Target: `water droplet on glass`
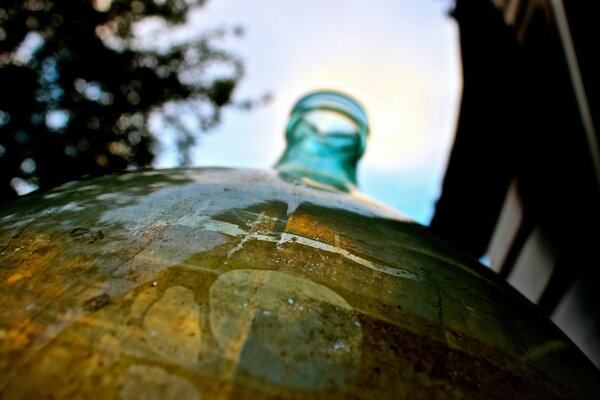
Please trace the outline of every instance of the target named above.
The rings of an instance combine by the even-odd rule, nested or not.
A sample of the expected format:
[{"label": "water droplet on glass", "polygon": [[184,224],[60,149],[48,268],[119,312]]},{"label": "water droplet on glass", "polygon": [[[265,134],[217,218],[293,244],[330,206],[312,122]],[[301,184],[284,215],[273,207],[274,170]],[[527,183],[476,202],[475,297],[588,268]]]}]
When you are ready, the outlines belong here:
[{"label": "water droplet on glass", "polygon": [[339,342],[339,341],[335,343],[334,342],[333,349],[336,350],[340,350],[345,348],[345,344],[343,342]]}]

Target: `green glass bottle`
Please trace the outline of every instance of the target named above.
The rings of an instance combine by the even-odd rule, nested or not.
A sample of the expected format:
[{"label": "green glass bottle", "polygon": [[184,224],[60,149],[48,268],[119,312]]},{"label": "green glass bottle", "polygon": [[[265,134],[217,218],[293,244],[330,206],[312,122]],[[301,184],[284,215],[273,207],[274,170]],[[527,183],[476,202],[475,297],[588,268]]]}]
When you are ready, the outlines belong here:
[{"label": "green glass bottle", "polygon": [[600,373],[561,331],[527,300],[488,269],[430,234],[427,229],[360,195],[356,186],[356,162],[365,149],[368,126],[364,111],[354,101],[337,93],[312,93],[297,104],[287,129],[288,148],[274,171],[207,168],[131,172],[73,183],[0,206],[0,398],[5,399],[308,399],[395,399],[584,398],[600,394]]}]

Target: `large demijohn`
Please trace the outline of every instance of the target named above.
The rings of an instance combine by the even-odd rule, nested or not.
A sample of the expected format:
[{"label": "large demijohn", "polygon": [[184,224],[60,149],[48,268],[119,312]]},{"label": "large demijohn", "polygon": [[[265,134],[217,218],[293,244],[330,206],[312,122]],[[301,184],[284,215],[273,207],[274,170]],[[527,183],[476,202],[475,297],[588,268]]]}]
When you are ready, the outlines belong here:
[{"label": "large demijohn", "polygon": [[599,370],[547,319],[539,314],[534,306],[483,266],[428,233],[427,229],[357,193],[355,166],[365,147],[368,119],[355,101],[336,93],[323,92],[307,96],[296,105],[287,129],[288,148],[274,170],[189,169],[133,172],[68,184],[48,192],[28,196],[0,207],[0,399],[276,399],[561,398],[600,394]]}]

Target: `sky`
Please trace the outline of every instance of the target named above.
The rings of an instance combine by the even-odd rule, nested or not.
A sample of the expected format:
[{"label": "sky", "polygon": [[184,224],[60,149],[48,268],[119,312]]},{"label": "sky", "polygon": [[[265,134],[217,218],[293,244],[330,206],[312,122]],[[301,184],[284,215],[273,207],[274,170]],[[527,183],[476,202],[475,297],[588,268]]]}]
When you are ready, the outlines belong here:
[{"label": "sky", "polygon": [[[235,94],[236,98],[256,97],[268,91],[274,96],[270,102],[251,111],[230,110],[225,112],[222,123],[214,130],[201,136],[192,153],[192,165],[250,168],[271,168],[285,149],[284,132],[288,116],[295,102],[306,93],[322,89],[336,90],[349,94],[363,105],[369,115],[371,130],[366,152],[358,166],[358,184],[362,192],[395,208],[420,223],[427,224],[433,215],[454,134],[462,84],[456,23],[446,14],[450,2],[435,0],[282,0],[213,0],[189,17],[188,29],[202,30],[221,27],[244,26],[245,35],[223,45],[244,60],[246,74]],[[176,166],[177,160],[167,136],[154,166],[161,168]]]}]

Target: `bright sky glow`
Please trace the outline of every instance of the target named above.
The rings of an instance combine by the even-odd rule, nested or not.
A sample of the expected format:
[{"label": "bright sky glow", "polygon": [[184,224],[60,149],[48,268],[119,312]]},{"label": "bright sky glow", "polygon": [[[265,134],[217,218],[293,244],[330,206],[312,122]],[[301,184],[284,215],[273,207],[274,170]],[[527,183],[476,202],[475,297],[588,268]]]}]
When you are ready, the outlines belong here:
[{"label": "bright sky glow", "polygon": [[[396,208],[419,222],[427,224],[432,215],[439,192],[455,127],[461,85],[456,24],[446,13],[448,2],[429,0],[380,0],[369,2],[362,0],[257,0],[250,2],[231,0],[213,0],[190,18],[189,29],[203,30],[216,27],[242,25],[246,30],[246,35],[227,44],[229,49],[243,58],[246,68],[246,76],[236,94],[238,98],[255,97],[269,90],[275,96],[268,105],[247,113],[234,110],[226,113],[220,126],[209,134],[201,137],[194,151],[193,164],[197,166],[224,166],[254,168],[270,168],[277,160],[285,148],[284,131],[288,116],[296,100],[308,92],[320,89],[333,89],[347,93],[363,104],[370,118],[371,131],[366,153],[359,166],[359,186],[363,192]],[[157,168],[176,165],[174,151],[165,151],[156,162]],[[171,146],[168,137],[163,139],[166,150]]]}]

